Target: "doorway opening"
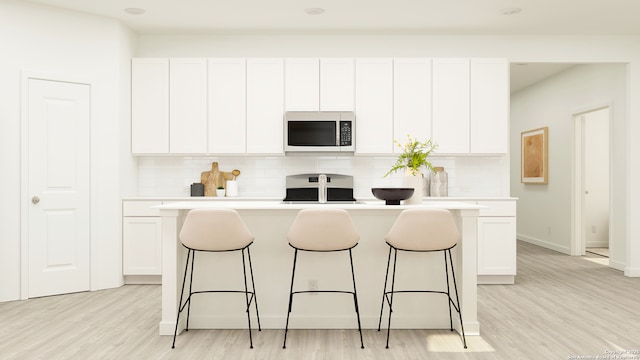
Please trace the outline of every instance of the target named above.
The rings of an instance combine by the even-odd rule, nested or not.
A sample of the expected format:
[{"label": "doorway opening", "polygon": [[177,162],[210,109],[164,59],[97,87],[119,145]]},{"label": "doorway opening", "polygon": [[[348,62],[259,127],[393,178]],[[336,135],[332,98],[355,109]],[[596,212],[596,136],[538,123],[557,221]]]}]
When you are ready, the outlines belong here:
[{"label": "doorway opening", "polygon": [[609,255],[612,250],[610,246],[610,212],[611,192],[610,185],[611,181],[610,160],[610,106],[602,106],[574,114],[574,152],[575,156],[574,167],[574,240],[572,246],[572,255],[583,256],[590,258],[599,259],[600,263],[608,262]]}]

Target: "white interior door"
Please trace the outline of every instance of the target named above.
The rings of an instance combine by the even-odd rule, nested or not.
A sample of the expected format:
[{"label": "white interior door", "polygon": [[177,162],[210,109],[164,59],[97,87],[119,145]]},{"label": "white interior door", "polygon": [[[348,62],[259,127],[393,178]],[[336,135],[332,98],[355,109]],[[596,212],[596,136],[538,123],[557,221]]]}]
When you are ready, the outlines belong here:
[{"label": "white interior door", "polygon": [[28,180],[28,239],[28,298],[89,290],[90,286],[90,97],[90,85],[35,79],[28,79]]},{"label": "white interior door", "polygon": [[583,185],[583,210],[584,242],[586,247],[609,247],[609,176],[609,109],[605,108],[584,114],[582,118],[583,137]]}]

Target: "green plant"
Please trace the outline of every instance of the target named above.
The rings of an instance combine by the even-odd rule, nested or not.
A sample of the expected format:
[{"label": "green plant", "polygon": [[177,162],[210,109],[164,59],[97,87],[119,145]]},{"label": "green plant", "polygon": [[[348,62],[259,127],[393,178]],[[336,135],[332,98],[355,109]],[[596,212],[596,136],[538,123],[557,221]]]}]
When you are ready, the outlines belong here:
[{"label": "green plant", "polygon": [[222,186],[218,186],[217,188],[218,190],[222,190],[225,188]]},{"label": "green plant", "polygon": [[420,167],[424,166],[433,172],[433,167],[430,161],[428,161],[428,156],[437,148],[437,144],[434,144],[429,138],[424,142],[412,138],[411,135],[407,135],[408,139],[407,143],[403,145],[396,140],[393,141],[398,147],[402,149],[402,153],[398,157],[396,162],[392,167],[384,176],[385,177],[392,173],[402,169],[406,169],[410,171],[412,175],[418,175]]}]

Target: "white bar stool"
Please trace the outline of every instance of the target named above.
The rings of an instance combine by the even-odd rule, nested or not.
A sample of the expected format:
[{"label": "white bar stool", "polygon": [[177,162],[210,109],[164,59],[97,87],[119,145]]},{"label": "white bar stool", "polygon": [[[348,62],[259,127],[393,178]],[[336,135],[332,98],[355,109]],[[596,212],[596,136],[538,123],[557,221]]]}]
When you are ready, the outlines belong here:
[{"label": "white bar stool", "polygon": [[[250,348],[253,348],[252,341],[250,311],[250,303],[254,302],[258,324],[258,330],[261,331],[256,294],[249,247],[253,243],[254,237],[249,231],[237,211],[229,209],[195,209],[188,212],[179,235],[180,241],[188,250],[177,317],[173,340],[172,348],[175,348],[176,335],[181,312],[187,307],[187,321],[185,331],[188,331],[191,300],[192,295],[203,293],[245,293],[246,308],[250,343]],[[195,252],[218,252],[241,251],[244,280],[244,290],[218,290],[192,291],[193,275]],[[183,298],[186,279],[189,266],[189,258],[191,258],[191,270],[189,290],[189,296],[183,304]],[[248,291],[245,255],[245,249],[247,254],[251,278],[252,290]]]},{"label": "white bar stool", "polygon": [[[286,350],[286,344],[289,320],[292,307],[293,295],[303,293],[339,293],[352,294],[356,313],[362,349],[364,349],[357,296],[352,254],[352,250],[358,243],[360,237],[347,211],[342,209],[328,209],[302,209],[297,215],[287,235],[289,245],[295,249],[294,256],[289,301],[283,346]],[[329,290],[293,291],[297,257],[299,251],[324,252],[349,251],[353,287],[353,291]]]},{"label": "white bar stool", "polygon": [[[389,307],[389,316],[386,348],[389,348],[389,340],[393,300],[394,293],[438,293],[447,295],[448,299],[451,332],[453,329],[452,313],[451,309],[452,305],[458,313],[462,332],[463,346],[467,348],[453,264],[450,250],[458,243],[460,236],[453,218],[449,211],[445,209],[408,209],[401,212],[385,238],[386,242],[390,246],[381,307],[378,331],[380,330],[385,299]],[[417,290],[395,290],[395,284],[397,257],[398,251],[423,252],[429,252],[442,251],[444,255],[445,271],[447,286],[447,291]],[[394,254],[392,279],[391,284],[391,291],[387,291],[387,283],[392,250]],[[455,303],[451,296],[448,269],[450,265],[456,298]]]}]

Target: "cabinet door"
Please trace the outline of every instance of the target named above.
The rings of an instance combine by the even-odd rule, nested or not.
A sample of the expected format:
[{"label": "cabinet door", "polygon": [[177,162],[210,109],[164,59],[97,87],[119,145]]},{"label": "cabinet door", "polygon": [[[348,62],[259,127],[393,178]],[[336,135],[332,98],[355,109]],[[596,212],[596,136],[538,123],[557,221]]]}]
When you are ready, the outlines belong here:
[{"label": "cabinet door", "polygon": [[484,154],[491,153],[508,153],[509,88],[509,67],[506,59],[472,59],[470,67],[470,140],[471,152]]},{"label": "cabinet door", "polygon": [[320,60],[320,111],[354,111],[354,60],[350,58],[326,58]]},{"label": "cabinet door", "polygon": [[161,232],[161,221],[160,217],[123,217],[123,275],[161,275],[162,261]]},{"label": "cabinet door", "polygon": [[433,141],[438,144],[437,154],[468,154],[470,149],[469,140],[469,113],[470,109],[469,94],[469,59],[433,59]]},{"label": "cabinet door", "polygon": [[516,275],[516,217],[478,217],[478,275]]},{"label": "cabinet door", "polygon": [[283,138],[284,84],[284,68],[282,59],[261,58],[261,59],[247,59],[247,152],[258,154],[282,154],[284,150]]},{"label": "cabinet door", "polygon": [[355,104],[356,112],[356,153],[361,154],[391,154],[393,150],[393,65],[391,59],[356,59],[356,100]]},{"label": "cabinet door", "polygon": [[[394,59],[394,90],[393,94],[394,102],[394,138],[403,144],[407,141],[407,135],[411,135],[415,139],[425,141],[431,137],[431,59],[412,58],[410,59]],[[401,152],[400,147],[394,146],[394,152]]]},{"label": "cabinet door", "polygon": [[209,104],[208,151],[213,154],[230,153],[246,153],[246,59],[226,58],[224,59],[208,59],[208,78],[209,90],[208,94]]},{"label": "cabinet door", "polygon": [[294,58],[285,60],[285,109],[288,111],[319,111],[319,87],[319,60],[316,58]]},{"label": "cabinet door", "polygon": [[169,152],[169,63],[168,59],[142,58],[132,60],[132,84],[131,105],[132,109],[131,144],[131,153],[136,154],[165,154]]},{"label": "cabinet door", "polygon": [[169,148],[171,153],[184,154],[205,154],[207,150],[207,64],[206,59],[170,59],[170,124],[169,131],[170,137]]}]

